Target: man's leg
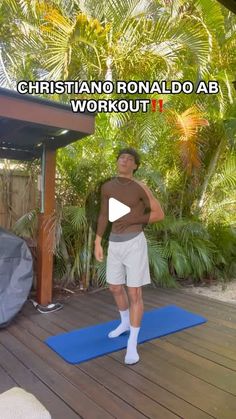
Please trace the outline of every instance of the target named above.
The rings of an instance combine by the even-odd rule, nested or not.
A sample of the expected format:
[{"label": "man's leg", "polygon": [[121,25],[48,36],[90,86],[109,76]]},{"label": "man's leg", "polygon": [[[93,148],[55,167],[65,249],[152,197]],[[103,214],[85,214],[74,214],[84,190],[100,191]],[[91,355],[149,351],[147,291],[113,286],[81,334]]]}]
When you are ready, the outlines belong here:
[{"label": "man's leg", "polygon": [[128,340],[126,356],[125,357],[125,364],[133,364],[139,361],[139,356],[137,350],[137,344],[138,336],[140,329],[141,322],[143,314],[143,309],[142,288],[140,287],[128,287],[128,293],[130,304],[130,335]]},{"label": "man's leg", "polygon": [[110,284],[109,287],[110,291],[111,291],[114,298],[117,306],[120,313],[121,321],[120,325],[114,330],[110,332],[108,336],[111,338],[117,337],[121,334],[130,329],[129,308],[129,301],[127,295],[127,294],[123,285],[114,285]]},{"label": "man's leg", "polygon": [[130,304],[130,324],[134,327],[140,327],[141,322],[143,314],[143,307],[142,288],[141,286],[139,287],[127,287],[128,291],[128,295]]}]

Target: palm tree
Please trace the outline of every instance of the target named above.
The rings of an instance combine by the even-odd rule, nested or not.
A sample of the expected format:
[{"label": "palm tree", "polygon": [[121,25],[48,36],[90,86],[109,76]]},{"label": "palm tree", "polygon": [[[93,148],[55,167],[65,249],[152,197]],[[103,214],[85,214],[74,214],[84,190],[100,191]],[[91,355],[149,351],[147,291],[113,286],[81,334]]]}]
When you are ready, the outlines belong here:
[{"label": "palm tree", "polygon": [[[192,80],[195,86],[201,78],[207,80],[215,79],[220,81],[220,95],[165,95],[163,113],[98,115],[96,132],[91,141],[72,144],[58,154],[59,181],[58,198],[64,205],[69,204],[78,209],[71,209],[71,215],[63,215],[61,239],[62,247],[59,267],[72,278],[85,275],[87,284],[94,275],[95,265],[91,259],[91,248],[92,234],[87,225],[79,221],[92,185],[111,175],[114,169],[113,162],[117,149],[125,144],[132,145],[140,149],[146,170],[140,171],[140,177],[146,181],[161,200],[167,213],[171,215],[166,224],[161,226],[161,235],[154,230],[149,232],[149,248],[153,275],[164,283],[169,283],[178,276],[191,276],[199,278],[213,270],[215,250],[209,235],[207,221],[213,212],[219,193],[227,200],[231,199],[232,189],[225,190],[225,184],[215,181],[223,170],[224,159],[228,160],[233,147],[234,92],[230,86],[235,69],[235,17],[213,0],[199,0],[195,2],[184,0],[132,1],[103,0],[99,2],[79,0],[26,1],[3,0],[1,7],[1,42],[0,81],[9,87],[15,87],[17,80],[24,78],[32,80],[38,79],[113,80]],[[83,238],[77,243],[78,231],[67,220],[77,216]],[[104,279],[104,264],[99,267],[98,278]],[[68,101],[68,96],[54,96],[55,100]],[[231,207],[227,206],[230,215],[226,217],[228,223],[232,221]],[[102,164],[96,165],[93,160],[100,157]],[[187,230],[190,238],[184,240]],[[198,240],[193,242],[193,232]],[[115,93],[110,97],[117,98]]]},{"label": "palm tree", "polygon": [[[164,7],[154,1],[144,2],[140,0],[126,1],[104,0],[96,4],[91,1],[39,1],[35,1],[30,4],[26,1],[18,2],[11,0],[3,1],[2,8],[5,14],[5,21],[7,14],[11,13],[15,15],[11,24],[7,26],[10,30],[10,37],[21,33],[21,37],[14,38],[13,48],[8,43],[4,45],[4,52],[13,52],[23,53],[23,61],[31,51],[31,57],[37,67],[38,76],[50,79],[81,79],[104,78],[107,70],[107,65],[111,66],[114,79],[125,79],[131,75],[149,79],[158,75],[160,79],[178,76],[181,70],[183,59],[187,53],[195,63],[199,75],[205,74],[210,52],[209,33],[203,21],[193,16],[188,17],[184,12],[179,13],[177,4],[181,10],[181,2],[176,2],[176,8]],[[18,70],[17,79],[20,75],[23,68]]]}]

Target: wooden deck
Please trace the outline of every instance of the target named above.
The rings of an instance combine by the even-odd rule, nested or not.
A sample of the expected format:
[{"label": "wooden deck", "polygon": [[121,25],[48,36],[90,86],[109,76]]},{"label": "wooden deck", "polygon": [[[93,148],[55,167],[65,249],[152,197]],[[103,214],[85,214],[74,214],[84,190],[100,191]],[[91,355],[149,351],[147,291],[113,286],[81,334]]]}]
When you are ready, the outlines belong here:
[{"label": "wooden deck", "polygon": [[236,305],[216,301],[197,295],[190,295],[183,291],[144,288],[145,309],[174,304],[206,317],[209,321],[205,324],[140,345],[139,350],[141,361],[134,366],[125,366],[123,362],[125,350],[78,365],[67,364],[41,341],[50,335],[117,318],[117,314],[112,297],[108,290],[92,294],[72,296],[61,311],[48,314],[39,314],[28,301],[9,329],[0,330],[0,393],[16,385],[34,394],[50,412],[53,419],[72,419],[76,418],[101,419],[115,418],[124,419],[158,418],[163,419],[183,418],[188,419],[205,419],[209,418],[230,419],[236,418]]}]

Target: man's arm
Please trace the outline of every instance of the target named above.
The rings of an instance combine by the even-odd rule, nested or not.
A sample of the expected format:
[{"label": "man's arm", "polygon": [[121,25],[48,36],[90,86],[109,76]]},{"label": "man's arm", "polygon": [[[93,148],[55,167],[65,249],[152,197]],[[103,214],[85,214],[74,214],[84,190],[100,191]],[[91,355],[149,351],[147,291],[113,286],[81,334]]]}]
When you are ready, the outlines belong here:
[{"label": "man's arm", "polygon": [[154,223],[156,222],[164,219],[164,213],[159,202],[153,195],[149,188],[144,184],[140,181],[140,186],[144,189],[145,195],[145,206],[149,206],[150,210],[149,214],[144,214],[144,217],[147,216],[146,219],[147,221],[143,223]]},{"label": "man's arm", "polygon": [[133,216],[132,212],[126,215],[119,220],[116,221],[116,225],[117,231],[121,232],[128,226],[135,224],[143,224],[154,223],[163,219],[164,219],[164,213],[159,202],[153,195],[149,188],[143,183],[138,181],[139,185],[143,188],[144,193],[142,199],[144,203],[145,208],[150,210],[148,213]]}]

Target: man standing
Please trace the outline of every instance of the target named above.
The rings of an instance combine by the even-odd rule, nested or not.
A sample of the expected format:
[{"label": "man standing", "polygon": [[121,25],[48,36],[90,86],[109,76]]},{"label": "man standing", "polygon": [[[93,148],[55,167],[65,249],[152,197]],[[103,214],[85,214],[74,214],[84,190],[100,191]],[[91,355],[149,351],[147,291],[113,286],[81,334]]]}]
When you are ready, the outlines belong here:
[{"label": "man standing", "polygon": [[[106,276],[109,288],[112,293],[120,313],[121,321],[120,325],[114,330],[109,333],[109,338],[114,338],[127,331],[130,331],[125,359],[125,364],[136,364],[139,360],[139,356],[137,350],[137,343],[143,311],[142,286],[151,283],[150,278],[147,245],[146,239],[143,232],[143,225],[156,222],[164,218],[164,214],[159,203],[153,196],[151,192],[147,186],[133,177],[134,172],[137,170],[140,164],[140,157],[136,150],[132,148],[125,148],[120,151],[117,158],[117,176],[106,182],[102,185],[101,192],[101,204],[100,213],[98,218],[97,231],[95,242],[95,256],[98,261],[103,261],[103,249],[101,245],[101,240],[107,226],[109,215],[109,199],[113,198],[130,208],[129,213],[117,219],[113,222],[109,242],[107,259]],[[124,287],[125,283],[127,286],[128,296]]]}]

